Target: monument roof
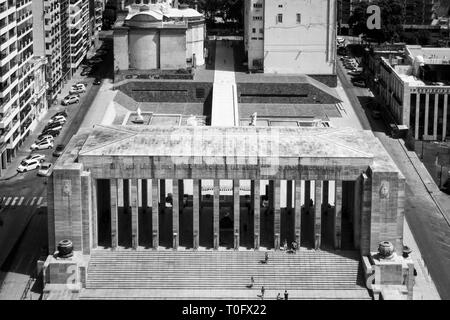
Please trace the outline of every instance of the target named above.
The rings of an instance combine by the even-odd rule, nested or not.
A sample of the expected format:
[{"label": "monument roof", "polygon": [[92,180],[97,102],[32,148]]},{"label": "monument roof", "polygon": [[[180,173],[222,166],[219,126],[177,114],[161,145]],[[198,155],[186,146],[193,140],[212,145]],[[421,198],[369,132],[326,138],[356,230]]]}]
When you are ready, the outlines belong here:
[{"label": "monument roof", "polygon": [[79,152],[79,156],[152,156],[185,158],[204,157],[267,158],[280,158],[337,159],[344,160],[345,158],[365,160],[372,170],[388,172],[399,171],[377,138],[369,131],[360,131],[350,128],[339,129],[335,128],[260,127],[191,127],[185,126],[177,127],[139,126],[134,125],[126,126],[108,126],[96,125]]}]

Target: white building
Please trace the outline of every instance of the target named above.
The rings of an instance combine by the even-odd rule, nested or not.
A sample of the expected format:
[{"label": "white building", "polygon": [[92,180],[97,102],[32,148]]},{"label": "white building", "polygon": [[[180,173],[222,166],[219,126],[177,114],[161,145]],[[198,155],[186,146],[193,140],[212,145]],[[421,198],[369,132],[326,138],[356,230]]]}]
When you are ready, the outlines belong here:
[{"label": "white building", "polygon": [[69,3],[69,17],[70,51],[70,67],[72,71],[72,75],[77,69],[86,55],[90,44],[88,31],[89,15],[89,0],[71,0]]},{"label": "white building", "polygon": [[33,65],[32,59],[33,55],[33,39],[32,4],[31,0],[14,1],[6,0],[0,0],[0,141],[1,167],[6,169],[6,163],[10,161],[15,155],[18,147],[24,137],[28,134],[29,128],[20,124],[28,118],[31,112],[32,92],[34,84]]},{"label": "white building", "polygon": [[244,36],[245,48],[248,55],[248,66],[250,70],[260,69],[267,73],[301,74],[320,75],[335,75],[336,31],[336,0],[246,0],[244,17],[245,29]]}]

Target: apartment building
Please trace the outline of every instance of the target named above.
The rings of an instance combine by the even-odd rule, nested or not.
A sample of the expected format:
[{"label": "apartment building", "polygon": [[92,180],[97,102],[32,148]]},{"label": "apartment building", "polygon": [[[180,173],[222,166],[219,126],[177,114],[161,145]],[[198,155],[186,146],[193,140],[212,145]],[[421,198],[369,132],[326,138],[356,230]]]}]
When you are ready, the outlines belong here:
[{"label": "apartment building", "polygon": [[99,46],[99,32],[102,27],[102,23],[103,13],[105,9],[105,1],[101,0],[89,0],[89,18],[90,40],[89,38],[90,44],[96,48]]},{"label": "apartment building", "polygon": [[69,24],[68,22],[70,41],[70,62],[69,62],[71,77],[76,71],[85,57],[89,46],[88,42],[89,5],[89,0],[70,0],[69,3]]},{"label": "apartment building", "polygon": [[278,0],[274,1],[262,0],[246,0],[244,20],[245,25],[244,42],[248,58],[248,66],[250,70],[262,70],[266,73],[324,75],[335,75],[336,33],[336,0]]},{"label": "apartment building", "polygon": [[60,4],[59,0],[33,0],[33,26],[34,48],[34,56],[46,57],[48,62],[46,79],[48,83],[48,90],[47,95],[49,101],[54,101],[61,90],[63,85],[62,78],[61,44]]},{"label": "apartment building", "polygon": [[6,163],[10,161],[15,156],[17,149],[29,132],[30,127],[23,125],[29,117],[33,108],[32,103],[34,82],[33,53],[33,35],[32,0],[19,0],[21,1],[8,0],[4,1],[0,0],[0,104],[0,150],[2,161],[2,167],[6,168]]}]

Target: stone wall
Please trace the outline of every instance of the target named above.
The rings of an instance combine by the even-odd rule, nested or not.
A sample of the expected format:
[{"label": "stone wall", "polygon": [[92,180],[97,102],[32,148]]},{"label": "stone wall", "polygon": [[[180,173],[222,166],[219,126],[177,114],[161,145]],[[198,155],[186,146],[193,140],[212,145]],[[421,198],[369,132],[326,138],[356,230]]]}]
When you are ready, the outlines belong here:
[{"label": "stone wall", "polygon": [[337,86],[337,75],[307,75],[314,79],[332,88],[338,87]]}]

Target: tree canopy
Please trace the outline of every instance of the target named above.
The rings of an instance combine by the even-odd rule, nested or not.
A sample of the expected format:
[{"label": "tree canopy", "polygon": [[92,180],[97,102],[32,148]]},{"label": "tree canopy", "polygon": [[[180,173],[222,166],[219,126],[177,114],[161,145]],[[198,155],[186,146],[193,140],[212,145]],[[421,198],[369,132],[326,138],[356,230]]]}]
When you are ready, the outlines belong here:
[{"label": "tree canopy", "polygon": [[197,3],[199,11],[203,12],[206,18],[212,20],[217,17],[221,18],[226,22],[235,20],[242,23],[243,17],[243,12],[244,4],[243,0],[184,0],[180,3],[188,4],[190,7],[194,7]]},{"label": "tree canopy", "polygon": [[[404,12],[404,6],[401,0],[374,0],[369,3],[366,0],[356,4],[353,12],[349,19],[349,24],[355,34],[363,34],[370,38],[377,40],[379,42],[389,41],[388,42],[398,41],[403,30]],[[380,7],[381,15],[381,29],[368,30],[367,26],[367,20],[370,15],[366,13],[368,5],[377,5]]]}]

